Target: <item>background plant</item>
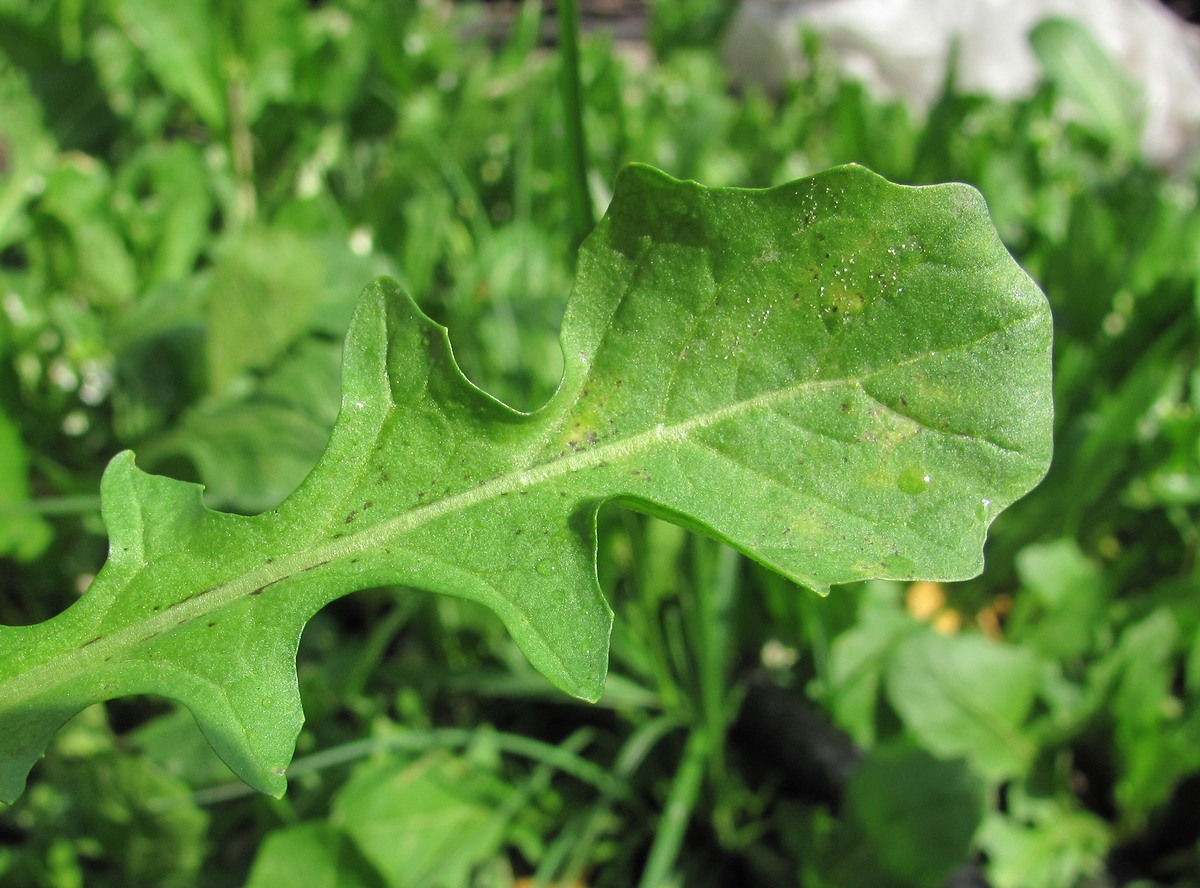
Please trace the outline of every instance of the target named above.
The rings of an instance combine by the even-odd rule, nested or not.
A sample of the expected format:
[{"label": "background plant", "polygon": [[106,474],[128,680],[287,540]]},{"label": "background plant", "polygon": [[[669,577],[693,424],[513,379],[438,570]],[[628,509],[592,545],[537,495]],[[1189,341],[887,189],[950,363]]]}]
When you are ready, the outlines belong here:
[{"label": "background plant", "polygon": [[[582,41],[581,65],[592,200],[602,207],[617,169],[635,159],[708,184],[769,185],[852,159],[905,183],[963,180],[981,187],[1008,245],[1051,297],[1056,323],[1056,460],[1043,487],[996,521],[983,577],[951,587],[850,586],[818,601],[709,542],[626,512],[602,512],[601,581],[617,613],[609,689],[597,708],[571,703],[529,669],[490,614],[461,602],[393,589],[354,595],[321,612],[304,635],[299,666],[308,721],[285,800],[249,797],[202,745],[189,716],[149,698],[86,711],[61,734],[26,795],[0,824],[0,871],[12,885],[277,884],[291,865],[352,884],[509,883],[518,875],[591,884],[724,884],[739,878],[779,884],[934,884],[974,860],[994,886],[1106,884],[1119,878],[1164,885],[1195,884],[1200,665],[1195,598],[1198,490],[1196,312],[1200,233],[1195,177],[1165,178],[1130,153],[1137,108],[1123,91],[1089,107],[1079,86],[1114,72],[1052,69],[1038,94],[1014,105],[948,91],[927,122],[875,101],[819,66],[779,98],[729,94],[711,42],[720,9],[697,2],[692,19],[653,18],[653,61],[634,61],[597,34]],[[539,5],[524,3],[503,36],[491,39],[482,8],[398,2],[175,4],[114,0],[102,4],[0,3],[0,549],[0,623],[31,624],[59,612],[104,560],[97,510],[98,475],[111,453],[132,446],[146,469],[204,481],[210,506],[252,513],[280,501],[318,457],[336,410],[340,343],[357,291],[377,272],[393,273],[453,335],[466,374],[518,408],[543,403],[562,373],[556,338],[573,257],[558,102],[558,56],[541,46]],[[253,337],[221,293],[262,293]],[[1037,38],[1047,58],[1080,32],[1058,26]],[[911,781],[912,809],[889,809],[898,774]],[[940,822],[981,826],[932,843]]]}]

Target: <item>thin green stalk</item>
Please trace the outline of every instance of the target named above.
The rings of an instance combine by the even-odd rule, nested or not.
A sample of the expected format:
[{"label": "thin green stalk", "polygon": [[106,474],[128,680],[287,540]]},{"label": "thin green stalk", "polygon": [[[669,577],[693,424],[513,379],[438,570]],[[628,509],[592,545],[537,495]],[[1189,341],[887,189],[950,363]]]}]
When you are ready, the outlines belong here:
[{"label": "thin green stalk", "polygon": [[656,888],[667,883],[679,855],[687,827],[695,809],[709,753],[709,737],[705,730],[697,728],[690,734],[668,796],[667,804],[658,825],[649,857],[638,888]]},{"label": "thin green stalk", "polygon": [[227,98],[230,150],[235,181],[231,220],[233,229],[240,230],[254,220],[257,213],[257,192],[254,177],[254,163],[253,140],[246,112],[246,76],[245,65],[239,60],[231,61],[228,66],[231,70],[227,82]]},{"label": "thin green stalk", "polygon": [[[288,770],[289,779],[357,761],[385,750],[426,751],[441,748],[467,747],[478,737],[478,730],[448,728],[428,730],[397,729],[383,735],[345,743],[296,759]],[[608,771],[562,747],[519,735],[502,732],[491,732],[490,737],[501,751],[544,763],[605,793],[621,798],[629,797],[629,789]],[[211,805],[254,794],[256,790],[239,781],[198,790],[190,794],[191,801],[198,805]],[[179,799],[163,798],[158,803],[166,804]]]},{"label": "thin green stalk", "polygon": [[661,715],[642,725],[628,738],[612,765],[613,782],[602,791],[579,822],[578,827],[560,841],[556,841],[540,864],[534,878],[534,885],[575,884],[589,862],[594,848],[603,836],[617,797],[618,790],[627,790],[634,773],[640,768],[650,753],[667,734],[682,725],[673,715]]},{"label": "thin green stalk", "polygon": [[808,648],[812,654],[814,669],[814,686],[817,690],[817,700],[828,706],[833,697],[833,683],[829,637],[824,619],[825,611],[820,606],[824,603],[807,590],[801,590],[800,594],[794,596],[795,605],[801,615],[799,623],[806,638]]},{"label": "thin green stalk", "polygon": [[[558,769],[556,763],[542,760],[522,786],[516,786],[502,805],[497,808],[490,819],[490,824],[480,828],[484,834],[492,833],[494,824],[496,833],[501,831],[523,808],[527,807],[531,799],[536,795],[544,792]],[[557,749],[563,756],[576,757],[594,739],[592,730],[584,728],[578,730],[561,742]]]},{"label": "thin green stalk", "polygon": [[692,541],[696,581],[696,606],[692,614],[692,645],[697,664],[697,674],[700,711],[708,732],[714,739],[712,765],[714,778],[719,777],[724,771],[724,744],[718,739],[724,736],[727,725],[729,692],[728,677],[734,604],[736,595],[740,557],[734,550],[713,541],[696,539]]},{"label": "thin green stalk", "polygon": [[580,73],[579,42],[579,13],[577,0],[558,0],[558,23],[561,83],[564,107],[564,135],[566,140],[567,190],[569,218],[572,240],[572,252],[595,225],[595,219],[588,182],[588,166],[584,131],[582,89]]},{"label": "thin green stalk", "polygon": [[0,503],[0,519],[34,514],[46,516],[83,514],[100,511],[100,502],[99,495],[89,494],[43,498],[4,503]]}]

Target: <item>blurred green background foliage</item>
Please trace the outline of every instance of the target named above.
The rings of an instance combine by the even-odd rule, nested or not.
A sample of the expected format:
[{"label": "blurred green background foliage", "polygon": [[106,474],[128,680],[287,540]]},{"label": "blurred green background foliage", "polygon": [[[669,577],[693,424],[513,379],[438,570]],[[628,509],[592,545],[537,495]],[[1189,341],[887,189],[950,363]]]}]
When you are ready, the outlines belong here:
[{"label": "blurred green background foliage", "polygon": [[[617,615],[608,692],[596,707],[565,699],[528,667],[494,616],[470,604],[398,588],[358,593],[323,610],[306,630],[298,663],[307,718],[287,797],[252,797],[210,752],[184,710],[147,698],[87,710],[64,729],[21,800],[0,812],[0,881],[11,886],[590,885],[997,886],[1200,886],[1200,377],[1197,318],[1200,301],[1200,171],[1160,173],[1137,156],[1138,100],[1117,70],[1089,49],[1090,68],[1052,63],[1091,40],[1078,26],[1054,25],[1034,37],[1047,74],[1032,97],[1008,103],[947,89],[926,119],[874,98],[823,63],[818,39],[808,39],[809,72],[776,96],[729,85],[717,46],[730,9],[716,0],[654,1],[643,8],[645,40],[629,43],[589,28],[581,42],[580,86],[590,200],[603,209],[616,171],[633,160],[712,185],[769,186],[851,160],[902,183],[965,181],[982,189],[1009,249],[1044,288],[1055,312],[1056,457],[1045,483],[995,522],[983,576],[964,584],[851,585],[822,600],[679,528],[613,508],[601,513],[600,579]],[[540,5],[380,1],[0,0],[0,622],[19,626],[51,618],[84,590],[106,555],[96,491],[107,458],[131,447],[145,469],[205,483],[210,507],[254,513],[281,501],[319,457],[338,406],[340,341],[358,292],[377,273],[393,274],[450,333],[467,376],[516,408],[542,404],[561,376],[557,329],[572,277],[571,168],[552,15]]]}]

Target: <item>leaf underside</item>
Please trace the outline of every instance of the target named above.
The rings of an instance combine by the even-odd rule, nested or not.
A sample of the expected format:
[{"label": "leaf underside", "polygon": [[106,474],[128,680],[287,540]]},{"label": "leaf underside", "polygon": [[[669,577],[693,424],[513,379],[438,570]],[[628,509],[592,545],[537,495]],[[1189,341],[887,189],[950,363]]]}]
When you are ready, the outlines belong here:
[{"label": "leaf underside", "polygon": [[83,706],[122,695],[152,692],[183,701],[220,755],[248,784],[278,796],[303,718],[294,661],[301,632],[315,611],[347,592],[382,585],[414,586],[479,602],[496,612],[533,665],[565,692],[594,701],[602,693],[612,615],[598,588],[595,566],[597,509],[612,500],[702,531],[813,590],[868,577],[959,580],[979,573],[986,529],[997,513],[1041,480],[1051,452],[1050,313],[1044,297],[1002,247],[979,194],[965,185],[901,188],[853,165],[769,190],[709,189],[636,165],[619,176],[609,211],[580,250],[577,281],[563,321],[564,378],[548,404],[529,415],[512,410],[469,383],[457,369],[446,334],[388,279],[377,280],[362,295],[346,341],[342,408],[326,452],[305,483],[277,508],[253,517],[208,511],[199,486],[141,472],[128,451],[113,458],[102,480],[103,517],[110,533],[110,557],[86,594],[63,614],[35,627],[0,627],[0,799],[13,800],[56,729]]}]

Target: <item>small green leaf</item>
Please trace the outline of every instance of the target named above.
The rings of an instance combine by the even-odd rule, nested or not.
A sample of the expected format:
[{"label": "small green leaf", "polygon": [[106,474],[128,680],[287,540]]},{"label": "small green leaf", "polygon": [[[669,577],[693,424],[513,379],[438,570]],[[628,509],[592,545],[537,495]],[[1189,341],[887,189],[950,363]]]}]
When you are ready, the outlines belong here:
[{"label": "small green leaf", "polygon": [[245,370],[266,368],[307,328],[309,317],[321,296],[324,270],[321,258],[306,241],[286,230],[262,229],[244,233],[224,245],[218,257],[209,285],[207,329],[208,376],[211,390],[218,395],[224,393],[232,380]]},{"label": "small green leaf", "polygon": [[1082,810],[1079,801],[1071,797],[1046,799],[1030,796],[1019,783],[1009,787],[1006,812],[990,811],[978,836],[978,841],[988,860],[988,882],[998,888],[1055,888],[1059,886],[1090,884],[1102,878],[1107,869],[1105,859],[1113,843],[1112,825],[1090,811]]},{"label": "small green leaf", "polygon": [[921,630],[903,610],[899,600],[900,589],[895,584],[869,583],[865,588],[855,623],[835,639],[830,651],[830,689],[826,703],[836,724],[844,730],[863,748],[871,748],[876,742],[877,713],[881,686],[890,654],[903,638]]},{"label": "small green leaf", "polygon": [[275,830],[268,834],[257,855],[245,888],[274,888],[285,885],[303,885],[307,888],[381,888],[383,881],[354,849],[347,837],[326,822],[311,822]]},{"label": "small green leaf", "polygon": [[985,805],[983,785],[962,760],[944,761],[902,743],[876,748],[856,769],[847,788],[844,816],[817,862],[817,882],[829,888],[850,888],[863,885],[914,888],[935,888],[944,884],[952,871],[968,859],[973,836],[982,821]]},{"label": "small green leaf", "polygon": [[52,529],[39,515],[23,510],[29,496],[28,471],[28,455],[16,424],[0,409],[0,557],[12,557],[20,562],[35,559],[51,543]]},{"label": "small green leaf", "polygon": [[221,74],[214,28],[211,23],[216,13],[211,2],[159,3],[148,0],[118,0],[114,3],[113,16],[143,53],[147,65],[166,91],[186,101],[203,123],[218,132],[224,132],[227,122],[227,107],[224,80]]},{"label": "small green leaf", "polygon": [[1037,746],[1020,730],[1031,710],[1039,676],[1039,665],[1031,650],[1002,646],[978,635],[946,637],[929,632],[911,635],[895,649],[888,664],[887,689],[889,702],[922,746],[938,755],[967,757],[983,776],[996,780],[1023,774],[1032,762]]},{"label": "small green leaf", "polygon": [[1071,110],[1082,123],[1127,157],[1136,154],[1138,136],[1142,129],[1137,87],[1128,80],[1119,66],[1106,53],[1086,26],[1069,18],[1050,17],[1040,22],[1029,34],[1032,47],[1051,82],[1071,104]]},{"label": "small green leaf", "polygon": [[1110,596],[1109,585],[1100,566],[1083,554],[1073,540],[1065,539],[1026,547],[1017,555],[1016,564],[1026,594],[1019,597],[1010,621],[1008,632],[1011,638],[1052,658],[1066,660],[1085,655],[1099,645],[1106,628],[1105,611]]},{"label": "small green leaf", "polygon": [[397,583],[478,601],[496,612],[533,665],[569,694],[595,701],[603,690],[612,615],[595,579],[596,513],[605,501],[619,502],[709,534],[795,581],[817,589],[866,577],[960,579],[980,571],[985,530],[998,513],[1044,475],[1051,451],[1050,314],[1043,296],[1002,247],[978,193],[963,185],[900,188],[859,167],[844,167],[770,190],[708,189],[635,165],[619,176],[609,212],[580,250],[578,279],[563,321],[564,380],[548,404],[531,414],[515,412],[470,384],[457,369],[446,334],[388,279],[366,289],[346,340],[342,408],[325,455],[300,488],[276,508],[251,518],[208,511],[197,486],[140,472],[129,452],[114,457],[102,481],[103,516],[111,535],[110,558],[82,600],[56,618],[33,627],[0,627],[0,798],[13,798],[55,727],[88,702],[149,692],[180,699],[230,768],[259,789],[279,794],[302,720],[294,658],[304,623],[329,601],[357,589]]},{"label": "small green leaf", "polygon": [[1124,629],[1111,657],[1122,667],[1111,701],[1111,714],[1114,722],[1117,768],[1114,795],[1124,816],[1135,822],[1166,801],[1181,778],[1200,767],[1200,753],[1196,741],[1200,727],[1200,718],[1177,696],[1180,638],[1179,622],[1169,609],[1159,608]]},{"label": "small green leaf", "polygon": [[513,789],[490,772],[461,759],[435,753],[416,761],[403,761],[394,757],[361,765],[338,795],[332,818],[392,888],[470,884],[470,871],[500,851],[505,823],[494,815]]}]

